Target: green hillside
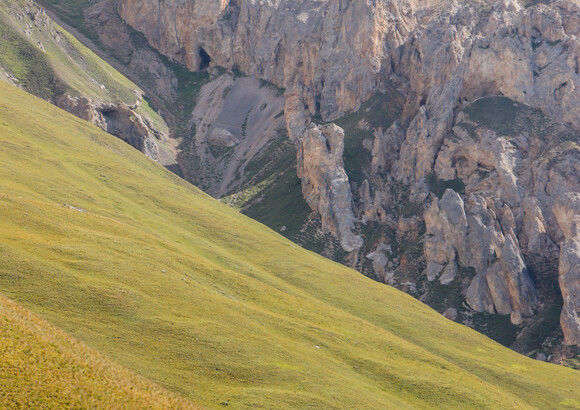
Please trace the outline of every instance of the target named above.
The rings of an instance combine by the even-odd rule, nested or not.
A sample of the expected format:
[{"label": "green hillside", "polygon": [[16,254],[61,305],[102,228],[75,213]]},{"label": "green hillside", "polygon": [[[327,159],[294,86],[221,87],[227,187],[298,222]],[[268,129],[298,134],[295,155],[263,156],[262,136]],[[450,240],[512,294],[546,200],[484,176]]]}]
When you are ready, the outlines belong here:
[{"label": "green hillside", "polygon": [[[122,101],[128,104],[135,104],[137,97],[138,87],[125,78],[112,67],[89,50],[71,35],[53,23],[28,0],[0,0],[0,45],[3,51],[0,55],[0,65],[19,79],[22,86],[28,91],[45,99],[49,99],[65,91],[74,94],[88,95],[97,100],[107,102]],[[34,15],[32,26],[23,16]]]},{"label": "green hillside", "polygon": [[0,395],[0,408],[56,408],[65,406],[71,408],[153,408],[172,408],[176,409],[193,408],[193,405],[149,381],[130,372],[32,314],[8,299],[0,295]]},{"label": "green hillside", "polygon": [[36,3],[29,0],[0,0],[0,72],[4,70],[15,78],[19,85],[28,92],[47,100],[53,101],[62,94],[68,94],[72,96],[88,96],[94,101],[105,103],[114,103],[123,102],[131,106],[139,105],[135,111],[151,120],[160,131],[167,132],[167,125],[161,117],[149,104],[147,100],[141,98],[142,90],[82,44],[70,34],[54,23],[39,7]]},{"label": "green hillside", "polygon": [[527,359],[467,328],[447,320],[409,296],[300,248],[268,229],[198,191],[119,140],[78,119],[11,86],[0,82],[0,293],[6,295],[126,367],[203,406],[284,408],[293,407],[337,408],[466,407],[580,407],[580,375],[577,371]]}]

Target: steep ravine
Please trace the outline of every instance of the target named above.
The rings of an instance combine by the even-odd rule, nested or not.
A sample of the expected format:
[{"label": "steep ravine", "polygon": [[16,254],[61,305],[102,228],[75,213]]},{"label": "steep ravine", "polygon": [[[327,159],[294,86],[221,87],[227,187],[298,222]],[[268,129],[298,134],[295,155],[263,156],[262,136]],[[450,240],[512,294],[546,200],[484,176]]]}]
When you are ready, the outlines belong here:
[{"label": "steep ravine", "polygon": [[[305,246],[416,296],[453,320],[461,321],[524,353],[557,362],[578,360],[580,337],[578,282],[577,196],[580,191],[580,119],[579,5],[569,0],[530,4],[510,0],[494,2],[422,2],[278,1],[118,1],[119,16],[144,35],[151,45],[170,59],[207,75],[180,101],[175,83],[164,89],[159,57],[133,63],[142,52],[127,51],[126,62],[136,72],[154,71],[159,76],[155,92],[178,104],[184,114],[172,123],[173,134],[180,142],[178,157],[181,172],[189,180]],[[130,33],[103,0],[84,11],[84,22],[111,49],[124,38],[113,33]]]}]

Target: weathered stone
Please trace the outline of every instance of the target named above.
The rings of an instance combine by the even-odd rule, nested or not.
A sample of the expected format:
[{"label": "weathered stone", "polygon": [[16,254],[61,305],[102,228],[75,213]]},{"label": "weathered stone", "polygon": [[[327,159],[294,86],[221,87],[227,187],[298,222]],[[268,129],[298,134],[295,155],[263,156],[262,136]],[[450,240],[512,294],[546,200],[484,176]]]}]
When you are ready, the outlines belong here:
[{"label": "weathered stone", "polygon": [[441,200],[435,201],[425,214],[425,219],[428,236],[425,242],[425,254],[427,261],[427,268],[425,273],[430,281],[434,280],[443,268],[442,264],[448,264],[440,280],[442,284],[451,283],[458,271],[455,256],[462,266],[475,268],[476,275],[467,290],[467,302],[475,311],[487,311],[491,313],[509,314],[515,310],[530,316],[538,302],[536,290],[529,276],[520,250],[510,224],[506,224],[508,231],[505,235],[495,214],[487,205],[487,201],[480,196],[471,195],[465,204],[456,192],[447,189]]},{"label": "weathered stone", "polygon": [[516,325],[520,325],[523,323],[523,319],[521,314],[519,312],[515,311],[513,311],[510,316],[510,320],[512,324]]},{"label": "weathered stone", "polygon": [[445,268],[440,278],[439,279],[441,284],[443,285],[447,285],[451,283],[455,278],[458,272],[458,267],[456,262],[455,261],[451,261]]},{"label": "weathered stone", "polygon": [[309,206],[322,217],[322,228],[326,231],[334,233],[340,239],[342,248],[349,252],[362,247],[362,238],[353,233],[355,219],[352,208],[352,200],[348,178],[345,171],[342,157],[344,146],[344,133],[342,129],[334,124],[325,125],[319,127],[311,124],[303,135],[298,154],[298,175],[302,181],[302,188],[303,194]]},{"label": "weathered stone", "polygon": [[73,97],[67,94],[64,94],[56,98],[56,105],[78,117],[88,121],[108,132],[122,139],[152,159],[157,160],[159,156],[159,146],[149,127],[143,118],[124,103],[115,104],[94,102],[87,96]]},{"label": "weathered stone", "polygon": [[560,228],[564,234],[565,240],[561,243],[560,248],[559,282],[564,304],[561,315],[561,324],[564,335],[564,340],[566,344],[573,345],[580,345],[580,193],[571,193],[562,196],[558,199],[553,209]]},{"label": "weathered stone", "polygon": [[389,246],[384,243],[379,243],[376,249],[371,253],[365,256],[369,259],[373,261],[373,267],[374,271],[382,281],[388,284],[392,284],[392,279],[394,272],[388,269],[389,255],[391,254],[391,250]]},{"label": "weathered stone", "polygon": [[439,275],[442,270],[443,270],[444,266],[438,263],[431,260],[427,263],[426,271],[425,269],[425,274],[430,282],[433,282]]},{"label": "weathered stone", "polygon": [[[119,2],[119,13],[130,25],[143,32],[149,41],[163,53],[185,64],[191,69],[203,69],[207,64],[239,69],[289,89],[301,83],[311,97],[318,96],[323,118],[335,118],[359,105],[371,93],[378,82],[385,54],[385,47],[395,47],[400,45],[413,23],[413,19],[400,11],[405,5],[384,2],[316,1],[295,2],[290,0],[283,0],[275,3],[263,1],[175,1],[165,2],[161,8],[156,0],[139,1],[125,0]],[[316,110],[314,98],[302,98],[312,113]]]},{"label": "weathered stone", "polygon": [[448,308],[443,314],[443,316],[450,320],[454,321],[457,318],[458,314],[457,309],[453,308]]}]

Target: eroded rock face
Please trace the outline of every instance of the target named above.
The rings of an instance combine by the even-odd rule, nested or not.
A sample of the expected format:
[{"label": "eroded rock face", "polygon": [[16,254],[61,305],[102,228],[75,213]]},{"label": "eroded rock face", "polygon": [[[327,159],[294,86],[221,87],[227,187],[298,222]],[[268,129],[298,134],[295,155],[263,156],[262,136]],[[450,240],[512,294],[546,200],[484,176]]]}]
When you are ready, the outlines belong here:
[{"label": "eroded rock face", "polygon": [[325,125],[320,127],[312,124],[303,134],[298,153],[298,175],[302,182],[302,190],[305,198],[310,207],[322,216],[322,228],[327,231],[337,233],[341,241],[341,245],[344,250],[350,252],[362,246],[362,238],[353,233],[355,219],[352,209],[352,201],[347,174],[344,170],[343,156],[344,142],[344,133],[342,129],[334,124]]},{"label": "eroded rock face", "polygon": [[67,94],[64,94],[56,98],[56,105],[76,116],[92,123],[105,131],[122,139],[152,159],[157,160],[159,156],[159,147],[156,139],[152,133],[144,118],[132,110],[130,107],[123,103],[114,104],[100,103],[95,103],[87,96],[73,97]]},{"label": "eroded rock face", "polygon": [[298,2],[291,0],[275,1],[193,1],[124,0],[119,2],[119,13],[131,26],[144,33],[150,43],[162,52],[193,70],[204,69],[207,63],[229,68],[236,68],[290,90],[301,89],[302,101],[312,115],[319,111],[324,119],[333,119],[359,106],[370,94],[380,80],[383,70],[391,65],[385,48],[394,49],[401,44],[415,24],[413,2],[311,0]]},{"label": "eroded rock face", "polygon": [[561,322],[565,343],[572,345],[580,345],[580,193],[570,193],[561,195],[553,209],[560,228],[565,238],[560,247],[559,281],[564,303],[561,315]]},{"label": "eroded rock face", "polygon": [[[545,281],[555,274],[547,271],[558,256],[557,243],[562,243],[562,233],[558,230],[552,214],[560,215],[565,240],[571,238],[571,224],[574,219],[574,206],[555,205],[558,199],[579,191],[578,157],[577,132],[556,123],[538,111],[504,98],[494,97],[476,101],[457,117],[456,125],[440,149],[434,167],[435,173],[444,181],[459,180],[464,184],[465,204],[457,193],[448,190],[441,200],[434,202],[425,214],[428,237],[424,243],[428,277],[433,280],[447,264],[452,264],[455,251],[459,267],[474,268],[476,274],[466,291],[466,301],[474,310],[506,314],[511,313],[513,324],[522,324],[520,315],[529,316],[539,305],[540,300],[526,268],[530,263],[536,271],[536,277]],[[560,273],[560,285],[563,296],[570,285],[570,279],[563,281]],[[574,312],[574,302],[564,302],[566,312]],[[561,326],[571,317],[563,313]],[[570,269],[566,268],[564,277],[568,277]],[[564,254],[560,253],[561,262]]]},{"label": "eroded rock face", "polygon": [[411,92],[419,101],[410,100],[408,104],[418,103],[420,108],[410,123],[397,167],[397,178],[410,183],[428,174],[443,140],[454,122],[454,112],[463,100],[472,101],[482,96],[499,94],[540,109],[556,120],[572,124],[576,129],[580,129],[579,114],[580,90],[574,85],[580,83],[578,69],[579,32],[577,3],[565,0],[554,2],[553,7],[542,5],[524,9],[515,0],[494,2],[488,15],[469,5],[451,4],[446,12],[430,21],[425,30],[419,30],[411,36],[405,46],[406,53],[400,70],[408,75]]},{"label": "eroded rock face", "polygon": [[249,167],[257,165],[251,163],[269,142],[284,136],[285,123],[283,118],[284,100],[279,90],[272,86],[260,83],[256,78],[250,77],[235,78],[230,72],[218,76],[201,88],[192,116],[195,134],[187,137],[187,154],[182,152],[180,160],[186,179],[193,181],[211,195],[219,198],[235,191],[243,182],[240,177],[249,171]]},{"label": "eroded rock face", "polygon": [[441,274],[441,284],[449,284],[455,277],[458,271],[458,265],[465,268],[474,268],[476,273],[466,292],[466,301],[475,311],[505,314],[516,312],[527,315],[531,315],[538,302],[536,291],[527,271],[519,244],[511,226],[504,231],[494,211],[488,207],[486,199],[478,195],[471,194],[465,203],[457,193],[448,189],[440,200],[435,200],[425,213],[427,236],[425,243],[425,254],[427,262],[426,275],[431,282]]},{"label": "eroded rock face", "polygon": [[165,65],[156,51],[150,47],[142,45],[131,34],[130,27],[116,14],[116,0],[101,0],[90,3],[92,5],[84,10],[85,22],[95,33],[100,41],[104,45],[113,53],[114,57],[123,63],[124,67],[116,64],[116,69],[124,69],[122,74],[131,75],[134,82],[139,82],[140,87],[144,88],[151,97],[156,97],[155,101],[159,108],[163,108],[167,115],[169,108],[164,105],[175,97],[177,87],[180,86],[174,72]]}]

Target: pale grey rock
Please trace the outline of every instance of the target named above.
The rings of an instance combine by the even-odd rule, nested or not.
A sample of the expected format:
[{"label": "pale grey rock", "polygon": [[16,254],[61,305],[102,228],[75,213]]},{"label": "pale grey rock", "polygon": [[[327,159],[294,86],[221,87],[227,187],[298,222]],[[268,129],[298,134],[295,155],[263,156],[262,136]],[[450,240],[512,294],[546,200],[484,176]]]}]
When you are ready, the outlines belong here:
[{"label": "pale grey rock", "polygon": [[559,226],[565,238],[570,239],[574,239],[580,236],[580,192],[571,192],[563,195],[558,198],[553,208],[553,211],[556,217]]},{"label": "pale grey rock", "polygon": [[466,293],[466,301],[474,310],[492,313],[509,314],[516,310],[527,315],[531,315],[538,302],[536,290],[528,274],[519,246],[511,228],[507,232],[503,231],[495,213],[489,208],[485,199],[477,195],[470,195],[466,204],[457,193],[448,189],[440,200],[435,200],[431,206],[425,213],[425,219],[428,236],[425,241],[425,254],[427,262],[427,268],[425,273],[430,281],[434,280],[443,269],[443,264],[447,265],[440,279],[441,283],[448,284],[454,279],[458,272],[457,262],[465,268],[475,268],[476,275],[471,281]]},{"label": "pale grey rock", "polygon": [[396,120],[384,133],[381,128],[374,132],[374,140],[371,153],[372,157],[371,164],[371,170],[373,174],[381,174],[388,173],[397,159],[400,147],[404,139],[404,131]]},{"label": "pale grey rock", "polygon": [[524,213],[523,228],[520,234],[520,244],[526,244],[522,246],[529,254],[536,255],[544,255],[548,259],[552,259],[558,257],[558,248],[551,238],[547,230],[546,223],[542,210],[539,205],[538,200],[532,197],[526,197],[523,202]]},{"label": "pale grey rock", "polygon": [[523,319],[522,315],[518,312],[517,311],[513,311],[510,316],[510,319],[511,323],[517,326],[521,325],[523,323]]},{"label": "pale grey rock", "polygon": [[542,361],[546,361],[547,359],[547,358],[546,354],[545,354],[541,352],[538,352],[536,356],[536,360]]},{"label": "pale grey rock", "polygon": [[451,283],[455,278],[458,273],[458,266],[456,262],[455,261],[451,261],[445,268],[440,278],[439,279],[441,284],[443,285],[447,285]]},{"label": "pale grey rock", "polygon": [[309,206],[321,216],[323,230],[334,233],[340,240],[341,245],[344,250],[349,252],[361,247],[363,242],[361,237],[353,233],[355,219],[352,207],[352,200],[348,178],[344,169],[344,165],[342,156],[344,148],[344,131],[333,123],[318,127],[312,123],[302,136],[298,152],[298,175],[301,179],[303,194]]},{"label": "pale grey rock", "polygon": [[67,94],[57,96],[56,105],[76,116],[92,123],[107,132],[120,138],[142,152],[153,160],[158,160],[159,156],[159,145],[151,129],[144,118],[124,103],[105,103],[93,102],[91,98],[85,96],[73,97]]},{"label": "pale grey rock", "polygon": [[381,280],[386,283],[391,285],[393,284],[392,280],[394,272],[388,268],[389,258],[391,251],[390,246],[386,245],[387,244],[380,242],[374,251],[365,257],[373,261],[373,264],[372,264],[374,271]]},{"label": "pale grey rock", "polygon": [[568,193],[558,198],[553,210],[565,239],[560,245],[559,283],[564,303],[561,315],[561,324],[564,335],[564,343],[571,345],[580,345],[580,193]]},{"label": "pale grey rock", "polygon": [[457,309],[456,309],[452,307],[450,308],[448,308],[443,314],[443,316],[452,321],[454,321],[457,319],[458,313]]},{"label": "pale grey rock", "polygon": [[580,345],[580,240],[567,239],[561,246],[559,274],[559,282],[562,293],[564,304],[561,315],[561,324],[564,335],[564,343],[571,345]]},{"label": "pale grey rock", "polygon": [[455,259],[455,254],[458,253],[462,255],[466,253],[464,249],[467,241],[467,231],[468,227],[467,220],[465,213],[463,200],[455,191],[448,189],[445,193],[440,201],[436,200],[432,204],[426,211],[424,215],[426,225],[425,254],[428,263],[432,261],[440,265],[447,264]]},{"label": "pale grey rock", "polygon": [[433,282],[439,275],[442,270],[443,270],[444,266],[432,260],[429,260],[426,267],[425,274],[427,278],[430,282]]},{"label": "pale grey rock", "polygon": [[218,127],[215,127],[207,137],[207,141],[212,145],[230,148],[234,147],[240,143],[240,140],[234,136],[231,132],[226,129]]},{"label": "pale grey rock", "polygon": [[485,275],[481,274],[477,274],[471,281],[466,293],[466,302],[472,309],[478,312],[496,313],[493,301]]}]

